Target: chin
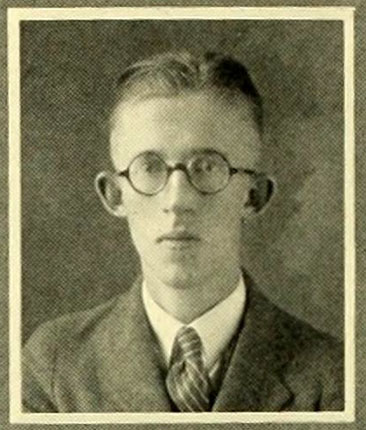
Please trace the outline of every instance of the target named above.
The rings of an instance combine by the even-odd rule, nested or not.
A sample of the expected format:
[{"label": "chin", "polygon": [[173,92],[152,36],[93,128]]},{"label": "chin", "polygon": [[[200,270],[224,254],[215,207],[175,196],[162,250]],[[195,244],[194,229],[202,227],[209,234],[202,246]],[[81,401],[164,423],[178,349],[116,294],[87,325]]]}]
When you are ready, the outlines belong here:
[{"label": "chin", "polygon": [[166,266],[158,271],[157,276],[160,280],[160,281],[174,289],[188,289],[197,283],[199,271],[195,268],[191,267],[191,268],[184,267],[177,265],[173,265],[167,268]]}]

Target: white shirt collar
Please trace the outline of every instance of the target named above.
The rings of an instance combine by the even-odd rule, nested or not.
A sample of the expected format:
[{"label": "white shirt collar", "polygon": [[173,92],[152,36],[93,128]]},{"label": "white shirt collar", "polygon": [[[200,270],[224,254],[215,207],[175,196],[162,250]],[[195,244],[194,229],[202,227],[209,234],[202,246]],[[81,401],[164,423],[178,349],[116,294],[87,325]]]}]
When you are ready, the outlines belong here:
[{"label": "white shirt collar", "polygon": [[[236,331],[240,322],[244,309],[246,294],[244,280],[241,276],[237,287],[229,296],[214,307],[187,325],[194,328],[201,338],[203,346],[203,358],[208,369],[212,368],[225,350]],[[145,282],[143,282],[142,291],[142,295],[144,307],[151,325],[159,341],[166,364],[168,365],[173,344],[177,332],[184,324],[169,314],[163,309],[152,299]]]}]

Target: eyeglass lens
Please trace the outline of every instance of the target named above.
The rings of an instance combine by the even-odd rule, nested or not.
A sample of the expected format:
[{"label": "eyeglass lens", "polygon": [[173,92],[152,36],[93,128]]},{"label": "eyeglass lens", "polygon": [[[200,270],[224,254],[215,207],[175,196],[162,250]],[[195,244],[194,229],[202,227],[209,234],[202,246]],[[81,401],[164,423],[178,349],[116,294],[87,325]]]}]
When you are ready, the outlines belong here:
[{"label": "eyeglass lens", "polygon": [[145,153],[136,157],[131,164],[129,168],[129,177],[133,187],[137,190],[147,194],[153,194],[159,191],[164,187],[168,177],[167,167],[163,159],[154,153]]},{"label": "eyeglass lens", "polygon": [[[214,193],[219,191],[227,185],[230,177],[230,166],[224,157],[218,153],[213,152],[211,153],[195,154],[188,162],[185,167],[185,171],[191,184],[198,190],[204,193]],[[146,194],[156,194],[164,188],[168,180],[170,173],[174,168],[167,165],[163,159],[157,154],[152,152],[148,152],[139,155],[134,159],[129,168],[129,178],[133,186],[136,190]]]}]

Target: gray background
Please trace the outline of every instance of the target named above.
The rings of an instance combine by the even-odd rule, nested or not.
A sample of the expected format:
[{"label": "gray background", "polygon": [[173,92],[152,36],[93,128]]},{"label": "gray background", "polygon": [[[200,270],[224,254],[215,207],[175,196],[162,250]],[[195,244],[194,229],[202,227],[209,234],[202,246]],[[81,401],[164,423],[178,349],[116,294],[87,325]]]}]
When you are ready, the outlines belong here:
[{"label": "gray background", "polygon": [[[357,213],[357,262],[356,317],[357,321],[356,366],[357,387],[356,392],[356,422],[335,424],[326,423],[278,424],[239,424],[235,423],[218,425],[149,425],[148,428],[172,430],[177,428],[186,430],[199,429],[219,430],[223,429],[236,430],[242,429],[249,430],[256,429],[267,430],[290,429],[313,430],[318,429],[339,430],[364,429],[366,422],[365,400],[366,396],[366,338],[365,334],[366,320],[366,297],[365,293],[366,273],[365,257],[366,225],[365,183],[366,155],[364,148],[366,136],[365,122],[366,102],[366,9],[364,0],[227,0],[224,6],[351,6],[355,6],[355,31],[356,111],[356,133],[357,155],[356,161],[357,187],[356,209]],[[0,177],[1,184],[0,193],[0,259],[1,263],[0,278],[0,341],[0,363],[0,419],[1,429],[25,429],[26,425],[9,424],[8,409],[9,405],[8,382],[9,349],[8,340],[8,295],[13,292],[8,287],[8,278],[7,274],[8,262],[7,242],[8,238],[8,224],[12,222],[7,218],[8,194],[8,185],[6,164],[7,156],[7,102],[6,35],[6,7],[85,7],[120,6],[195,5],[218,6],[223,4],[222,0],[89,0],[3,0],[0,4],[1,9],[0,20],[0,32],[1,40],[0,59],[3,66],[0,75],[0,122],[3,131],[0,135],[0,158],[1,162]],[[143,428],[147,426],[129,425],[74,425],[53,425],[53,429],[63,429],[118,428],[129,429]],[[32,425],[31,428],[46,429],[50,426]]]},{"label": "gray background", "polygon": [[93,179],[98,170],[108,167],[108,136],[103,125],[114,81],[128,64],[142,57],[172,49],[217,50],[232,54],[247,65],[264,99],[268,169],[278,181],[278,192],[272,206],[263,216],[243,227],[243,264],[258,284],[277,303],[320,329],[342,338],[343,322],[343,43],[342,22],[300,21],[105,21],[23,22],[21,31],[22,127],[23,331],[24,339],[41,322],[62,313],[91,307],[129,287],[139,268],[125,221],[110,217],[99,202],[93,188]]}]

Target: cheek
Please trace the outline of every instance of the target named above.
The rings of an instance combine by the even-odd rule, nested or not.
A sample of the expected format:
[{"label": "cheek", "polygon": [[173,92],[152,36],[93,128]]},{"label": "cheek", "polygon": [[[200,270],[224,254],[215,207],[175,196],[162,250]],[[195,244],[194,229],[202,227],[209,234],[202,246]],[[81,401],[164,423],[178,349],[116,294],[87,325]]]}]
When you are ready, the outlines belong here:
[{"label": "cheek", "polygon": [[150,230],[147,227],[152,218],[149,215],[150,212],[144,205],[137,201],[132,201],[125,204],[127,205],[125,206],[127,219],[132,235],[135,236],[137,233],[139,236],[143,235],[148,236]]},{"label": "cheek", "polygon": [[129,208],[126,214],[127,216],[127,221],[129,228],[130,235],[136,249],[140,255],[144,254],[149,247],[153,244],[154,240],[154,232],[156,236],[156,234],[152,228],[150,228],[151,224],[148,215],[143,211],[138,208],[139,205],[132,205],[134,206]]},{"label": "cheek", "polygon": [[228,223],[230,224],[233,220],[241,218],[245,204],[247,200],[248,196],[248,189],[243,189],[238,186],[231,190],[227,193],[220,195],[219,193],[217,196],[217,201],[215,202],[215,206],[217,218],[223,223]]},{"label": "cheek", "polygon": [[154,201],[148,197],[138,195],[133,191],[124,193],[123,201],[125,212],[131,235],[135,244],[139,248],[142,246],[146,246],[149,241],[149,238],[152,239],[156,236],[159,224],[156,220],[159,212]]},{"label": "cheek", "polygon": [[242,217],[245,200],[242,195],[237,195],[223,196],[215,202],[215,206],[211,208],[209,226],[205,223],[211,232],[211,237],[220,240],[230,239],[240,235]]},{"label": "cheek", "polygon": [[147,217],[149,213],[149,207],[152,203],[148,198],[137,193],[128,186],[122,187],[123,203],[126,212],[127,218],[132,218]]}]

